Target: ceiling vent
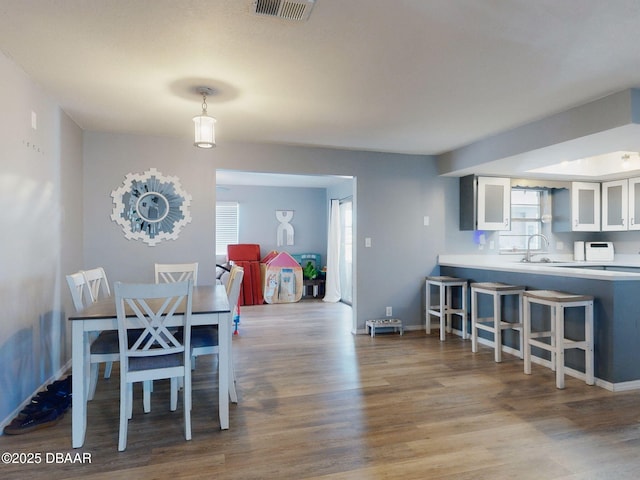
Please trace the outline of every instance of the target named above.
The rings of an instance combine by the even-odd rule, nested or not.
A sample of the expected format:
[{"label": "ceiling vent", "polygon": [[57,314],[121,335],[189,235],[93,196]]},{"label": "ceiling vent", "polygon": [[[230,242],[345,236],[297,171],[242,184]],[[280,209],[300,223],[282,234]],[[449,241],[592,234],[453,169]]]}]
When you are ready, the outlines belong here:
[{"label": "ceiling vent", "polygon": [[253,2],[254,9],[254,13],[258,15],[268,16],[297,21],[303,21],[308,19],[315,2],[315,0],[257,0]]}]

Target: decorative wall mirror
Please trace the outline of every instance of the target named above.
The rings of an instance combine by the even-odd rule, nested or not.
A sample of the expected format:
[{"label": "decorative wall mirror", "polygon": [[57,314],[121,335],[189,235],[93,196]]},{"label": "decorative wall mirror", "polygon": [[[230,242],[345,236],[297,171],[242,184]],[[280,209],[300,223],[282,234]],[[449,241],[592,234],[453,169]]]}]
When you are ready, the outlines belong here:
[{"label": "decorative wall mirror", "polygon": [[140,174],[130,173],[126,175],[123,185],[111,192],[114,204],[111,219],[122,227],[126,238],[132,240],[141,240],[151,246],[168,239],[173,240],[177,239],[183,227],[191,221],[189,209],[192,197],[183,190],[177,177],[165,176],[154,168]]}]

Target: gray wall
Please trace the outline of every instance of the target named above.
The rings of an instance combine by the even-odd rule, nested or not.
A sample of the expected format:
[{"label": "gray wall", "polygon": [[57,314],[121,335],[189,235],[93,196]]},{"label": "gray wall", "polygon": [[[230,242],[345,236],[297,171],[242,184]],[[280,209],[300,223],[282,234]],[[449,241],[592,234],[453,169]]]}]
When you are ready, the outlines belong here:
[{"label": "gray wall", "polygon": [[[70,356],[69,341],[70,333],[64,313],[73,308],[64,275],[82,268],[82,132],[39,87],[30,80],[19,67],[0,52],[0,77],[3,87],[0,91],[0,166],[0,198],[5,207],[0,212],[0,223],[3,229],[0,245],[0,303],[3,307],[0,332],[0,423],[8,423],[18,411],[21,404],[43,385],[62,373]],[[32,111],[37,115],[36,130],[31,125]]]},{"label": "gray wall", "polygon": [[[196,148],[188,143],[169,138],[85,132],[84,151],[84,230],[85,240],[84,259],[87,267],[103,266],[110,281],[146,282],[154,280],[154,263],[178,263],[199,262],[199,283],[210,284],[215,282],[215,165],[210,153]],[[141,241],[127,240],[120,226],[110,219],[113,206],[111,192],[122,184],[126,175],[130,173],[142,173],[153,167],[166,176],[177,176],[180,182],[182,189],[192,196],[190,209],[193,222],[186,225],[178,239],[165,241],[155,246],[149,246]]]},{"label": "gray wall", "polygon": [[[215,169],[296,174],[344,175],[355,176],[354,206],[357,210],[354,313],[359,330],[364,330],[365,319],[384,316],[384,306],[394,306],[394,314],[415,327],[422,323],[422,288],[424,276],[436,267],[437,254],[444,250],[445,194],[455,183],[455,179],[438,178],[434,159],[429,157],[289,146],[220,143],[212,152],[199,150],[179,139],[96,133],[85,133],[84,151],[85,237],[85,264],[104,266],[111,280],[147,280],[151,278],[154,262],[199,261],[203,270],[201,283],[213,283],[215,260],[214,242],[215,234],[214,208],[217,194],[215,187]],[[185,190],[192,195],[192,223],[186,226],[179,240],[165,242],[153,247],[125,239],[120,229],[109,217],[112,206],[110,194],[129,172],[142,172],[154,166],[164,174],[177,176]],[[364,237],[372,237],[372,248],[364,248]],[[424,215],[430,215],[430,227],[423,226]],[[267,220],[274,213],[268,211]]]},{"label": "gray wall", "polygon": [[[320,253],[326,260],[327,238],[327,222],[326,189],[320,188],[246,186],[226,186],[217,189],[217,201],[239,201],[239,243],[253,243],[260,244],[262,257],[272,250],[285,251],[292,254],[301,253]],[[275,215],[275,210],[294,210],[294,215],[290,223],[294,229],[294,245],[277,246],[277,230],[279,223]]]}]

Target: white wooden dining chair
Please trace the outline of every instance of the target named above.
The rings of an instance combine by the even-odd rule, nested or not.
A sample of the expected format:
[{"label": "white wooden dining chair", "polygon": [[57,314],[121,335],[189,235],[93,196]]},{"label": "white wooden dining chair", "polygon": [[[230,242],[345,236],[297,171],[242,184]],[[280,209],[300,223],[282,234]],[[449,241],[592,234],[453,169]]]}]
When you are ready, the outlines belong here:
[{"label": "white wooden dining chair", "polygon": [[[119,361],[118,335],[116,331],[106,331],[100,333],[96,339],[91,343],[90,352],[90,380],[88,396],[89,401],[93,399],[96,391],[100,364],[104,362],[104,378],[108,379],[111,375],[113,362]],[[99,267],[82,271],[92,303],[102,298],[107,298],[111,296],[111,292],[106,274],[103,267]]]},{"label": "white wooden dining chair", "polygon": [[[89,388],[87,394],[87,399],[90,400],[94,397],[97,384],[99,364],[105,362],[105,379],[110,376],[112,361],[119,361],[118,352],[118,341],[117,332],[102,332],[92,339],[89,354],[89,365],[90,377]],[[90,284],[84,271],[80,271],[66,276],[75,310],[80,311],[88,304],[93,303],[96,299],[92,293]],[[88,276],[95,282],[95,274]],[[106,289],[102,291],[108,291],[108,283]],[[106,276],[104,281],[106,284]]]},{"label": "white wooden dining chair", "polygon": [[193,263],[163,264],[155,263],[155,283],[168,283],[192,279],[194,286],[197,285],[198,267],[198,262]]},{"label": "white wooden dining chair", "polygon": [[[126,284],[118,282],[114,285],[120,347],[120,422],[118,451],[126,450],[128,421],[132,417],[133,383],[153,381],[159,379],[171,379],[171,411],[177,410],[177,378],[183,379],[183,404],[186,441],[191,439],[191,367],[190,340],[193,281],[154,284]],[[178,317],[178,323],[185,335],[176,335],[176,331],[167,325]],[[184,301],[184,312],[175,313]]]},{"label": "white wooden dining chair", "polygon": [[[192,328],[191,337],[192,355],[194,358],[201,355],[215,354],[219,353],[218,326],[197,326]],[[240,290],[244,273],[244,268],[235,266],[232,268],[227,287],[227,292],[230,310],[232,315],[237,307]],[[234,403],[238,402],[236,387],[235,371],[231,357],[229,363],[229,392],[230,400]]]}]

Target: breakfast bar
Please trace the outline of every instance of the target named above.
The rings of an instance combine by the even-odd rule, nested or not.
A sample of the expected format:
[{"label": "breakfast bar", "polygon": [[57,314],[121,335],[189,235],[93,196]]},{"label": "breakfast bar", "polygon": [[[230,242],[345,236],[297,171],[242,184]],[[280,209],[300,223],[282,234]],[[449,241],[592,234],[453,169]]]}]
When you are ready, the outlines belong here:
[{"label": "breakfast bar", "polygon": [[[439,255],[440,274],[467,278],[471,282],[499,282],[525,286],[529,289],[568,291],[578,294],[594,296],[594,347],[596,384],[612,391],[618,391],[640,388],[640,319],[638,298],[640,294],[640,262],[634,258],[618,258],[610,262],[575,262],[569,259],[560,258],[544,263],[524,263],[514,256],[492,255]],[[576,355],[567,354],[567,364],[579,371],[584,370],[584,358],[575,351]],[[572,329],[572,315],[567,315],[567,328]]]}]

